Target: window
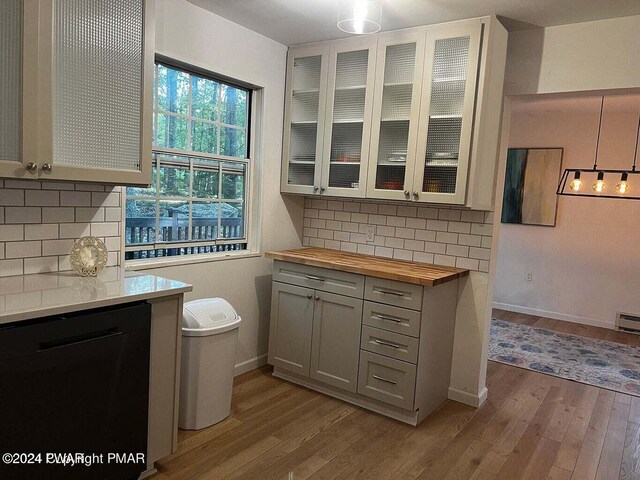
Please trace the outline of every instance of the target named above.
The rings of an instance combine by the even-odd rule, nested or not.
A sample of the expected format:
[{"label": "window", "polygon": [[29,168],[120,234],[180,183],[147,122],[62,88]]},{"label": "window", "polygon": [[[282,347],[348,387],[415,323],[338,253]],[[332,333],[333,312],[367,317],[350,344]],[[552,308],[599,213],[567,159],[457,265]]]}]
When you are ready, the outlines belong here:
[{"label": "window", "polygon": [[129,260],[247,249],[247,207],[250,133],[249,128],[251,91],[245,88],[161,63],[155,65],[154,92],[152,185],[148,188],[127,187],[125,238],[125,258]]}]

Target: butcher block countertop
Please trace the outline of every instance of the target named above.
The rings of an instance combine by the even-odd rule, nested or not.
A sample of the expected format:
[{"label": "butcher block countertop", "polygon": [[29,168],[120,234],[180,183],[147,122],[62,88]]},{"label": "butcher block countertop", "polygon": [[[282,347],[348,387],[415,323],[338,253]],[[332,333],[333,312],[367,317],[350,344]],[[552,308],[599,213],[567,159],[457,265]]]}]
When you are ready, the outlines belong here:
[{"label": "butcher block countertop", "polygon": [[427,286],[436,286],[468,275],[469,271],[464,269],[391,259],[322,248],[303,248],[287,250],[266,252],[266,257],[278,260],[347,272]]}]

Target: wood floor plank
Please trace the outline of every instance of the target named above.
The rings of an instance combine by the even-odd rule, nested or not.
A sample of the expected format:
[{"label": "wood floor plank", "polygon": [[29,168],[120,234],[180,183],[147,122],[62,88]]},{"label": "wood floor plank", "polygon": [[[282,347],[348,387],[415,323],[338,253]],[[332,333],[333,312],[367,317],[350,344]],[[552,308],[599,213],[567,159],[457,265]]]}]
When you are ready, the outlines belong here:
[{"label": "wood floor plank", "polygon": [[629,418],[629,422],[640,424],[640,397],[635,396],[631,398]]},{"label": "wood floor plank", "polygon": [[[596,480],[618,480],[622,458],[629,412],[629,404],[614,401],[611,412],[603,447],[596,475]],[[616,393],[615,399],[619,398]]]},{"label": "wood floor plank", "polygon": [[499,478],[506,480],[517,479],[521,477],[523,466],[528,465],[536,450],[551,419],[551,414],[555,410],[557,403],[561,400],[565,386],[560,386],[552,385],[542,403],[514,448],[512,453],[507,460],[499,472]]},{"label": "wood floor plank", "polygon": [[570,480],[573,472],[558,467],[554,465],[551,468],[547,477],[547,480]]},{"label": "wood floor plank", "polygon": [[555,460],[554,465],[559,468],[573,472],[577,460],[581,450],[583,443],[600,390],[594,387],[584,388],[584,394],[578,401],[575,407],[575,411],[572,417]]},{"label": "wood floor plank", "polygon": [[582,447],[575,466],[572,477],[573,480],[591,480],[595,478],[599,461],[604,443],[615,395],[612,391],[600,390],[598,396],[589,424]]},{"label": "wood floor plank", "polygon": [[640,478],[640,425],[633,423],[628,423],[626,432],[619,478],[622,480],[636,480]]},{"label": "wood floor plank", "polygon": [[560,447],[560,442],[543,436],[539,441],[521,477],[524,480],[543,480],[547,479],[553,464],[556,454]]}]

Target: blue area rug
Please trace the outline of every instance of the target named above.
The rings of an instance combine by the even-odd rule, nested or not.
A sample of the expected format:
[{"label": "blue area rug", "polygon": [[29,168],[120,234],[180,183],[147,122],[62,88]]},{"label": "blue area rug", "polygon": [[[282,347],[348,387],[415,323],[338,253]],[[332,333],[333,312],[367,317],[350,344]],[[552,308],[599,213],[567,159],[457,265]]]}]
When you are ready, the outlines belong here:
[{"label": "blue area rug", "polygon": [[569,334],[560,333],[545,329],[494,319],[492,323],[489,351],[489,359],[495,361],[628,394],[640,396],[640,348],[596,339],[592,339]]}]

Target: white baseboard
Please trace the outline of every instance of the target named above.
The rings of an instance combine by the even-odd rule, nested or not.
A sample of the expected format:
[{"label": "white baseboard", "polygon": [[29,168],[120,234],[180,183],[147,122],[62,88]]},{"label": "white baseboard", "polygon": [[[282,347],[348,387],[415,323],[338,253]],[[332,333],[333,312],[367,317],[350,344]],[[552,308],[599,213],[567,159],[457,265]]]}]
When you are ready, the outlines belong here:
[{"label": "white baseboard", "polygon": [[267,363],[267,354],[263,354],[235,365],[234,376],[237,376],[260,367]]},{"label": "white baseboard", "polygon": [[615,330],[615,324],[604,322],[590,318],[577,316],[556,312],[520,306],[497,302],[493,302],[493,308],[519,313],[527,314],[537,316],[586,325],[598,327]]},{"label": "white baseboard", "polygon": [[476,394],[450,387],[449,386],[448,393],[448,398],[455,401],[477,408],[481,406],[487,399],[488,391],[486,387],[483,388],[479,394]]}]

